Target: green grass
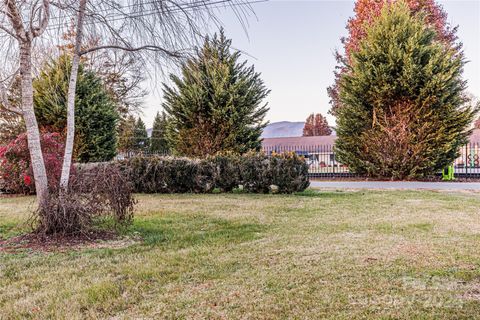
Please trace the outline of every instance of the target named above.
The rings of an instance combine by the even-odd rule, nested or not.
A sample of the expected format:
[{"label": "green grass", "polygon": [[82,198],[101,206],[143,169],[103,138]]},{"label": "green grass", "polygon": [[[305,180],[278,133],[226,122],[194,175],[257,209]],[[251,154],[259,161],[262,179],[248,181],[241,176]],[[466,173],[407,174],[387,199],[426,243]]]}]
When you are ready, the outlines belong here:
[{"label": "green grass", "polygon": [[[0,253],[0,319],[46,319],[50,318],[95,319],[165,318],[170,319],[362,319],[369,318],[392,319],[480,319],[480,194],[393,191],[379,192],[320,192],[309,190],[295,195],[214,194],[210,195],[140,195],[135,222],[126,232],[127,238],[71,251],[51,253],[26,251],[13,254]],[[32,197],[0,199],[0,237],[5,238],[24,232],[26,227],[23,223],[34,206]]]}]

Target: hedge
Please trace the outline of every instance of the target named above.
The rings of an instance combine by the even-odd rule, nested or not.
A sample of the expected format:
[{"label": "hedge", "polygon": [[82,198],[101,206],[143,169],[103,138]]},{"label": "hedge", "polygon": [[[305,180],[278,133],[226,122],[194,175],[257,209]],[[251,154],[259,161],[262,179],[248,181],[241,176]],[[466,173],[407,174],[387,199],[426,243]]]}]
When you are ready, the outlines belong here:
[{"label": "hedge", "polygon": [[282,193],[290,193],[303,191],[309,186],[308,175],[308,167],[303,158],[293,153],[267,155],[259,153],[250,153],[242,156],[227,154],[219,155],[203,159],[195,159],[172,157],[138,157],[121,161],[121,165],[128,167],[131,181],[133,182],[135,192],[144,193],[210,193],[216,188],[224,192],[230,192],[239,187],[248,192],[257,193],[277,192]]}]

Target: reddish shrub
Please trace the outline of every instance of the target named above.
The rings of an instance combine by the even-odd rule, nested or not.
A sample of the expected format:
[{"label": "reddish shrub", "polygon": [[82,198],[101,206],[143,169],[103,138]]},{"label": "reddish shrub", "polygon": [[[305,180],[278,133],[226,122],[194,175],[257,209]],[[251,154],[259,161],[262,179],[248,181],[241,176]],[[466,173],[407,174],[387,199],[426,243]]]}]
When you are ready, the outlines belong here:
[{"label": "reddish shrub", "polygon": [[[21,194],[32,194],[36,191],[28,146],[27,136],[24,132],[7,145],[0,148],[0,179],[4,181],[4,187],[10,192]],[[47,172],[49,187],[53,189],[57,188],[61,173],[61,169],[63,160],[64,144],[62,137],[59,133],[42,133],[41,138],[42,149]]]}]

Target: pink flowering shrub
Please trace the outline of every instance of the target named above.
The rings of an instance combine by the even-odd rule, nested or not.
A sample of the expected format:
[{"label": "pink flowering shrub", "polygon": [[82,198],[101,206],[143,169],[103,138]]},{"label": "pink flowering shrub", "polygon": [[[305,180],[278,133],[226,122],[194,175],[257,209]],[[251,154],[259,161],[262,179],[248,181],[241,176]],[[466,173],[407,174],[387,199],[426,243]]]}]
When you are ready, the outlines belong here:
[{"label": "pink flowering shrub", "polygon": [[[28,146],[27,135],[24,133],[19,135],[16,139],[12,141],[6,146],[0,146],[0,178],[4,183],[4,188],[11,192],[19,194],[31,194],[35,193],[35,185]],[[46,167],[49,187],[53,189],[57,188],[61,173],[61,169],[63,160],[64,144],[62,136],[58,133],[42,133],[41,138],[42,150]]]}]

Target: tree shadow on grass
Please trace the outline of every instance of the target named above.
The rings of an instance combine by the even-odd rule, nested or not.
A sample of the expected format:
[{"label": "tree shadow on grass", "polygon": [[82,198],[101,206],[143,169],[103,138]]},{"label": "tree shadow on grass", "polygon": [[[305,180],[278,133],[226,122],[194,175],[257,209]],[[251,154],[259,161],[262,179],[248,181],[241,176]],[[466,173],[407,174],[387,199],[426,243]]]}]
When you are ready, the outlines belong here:
[{"label": "tree shadow on grass", "polygon": [[153,246],[164,246],[170,248],[181,249],[198,245],[207,245],[239,243],[254,240],[260,238],[262,233],[266,230],[266,226],[259,224],[218,218],[214,218],[202,215],[186,216],[179,215],[173,216],[168,215],[160,218],[150,218],[136,219],[131,230],[142,238],[145,244]]},{"label": "tree shadow on grass", "polygon": [[343,198],[355,196],[359,197],[360,196],[364,195],[366,193],[359,191],[345,191],[339,190],[331,191],[327,191],[311,189],[306,189],[305,191],[294,193],[294,196],[302,197],[306,197],[331,198]]}]

